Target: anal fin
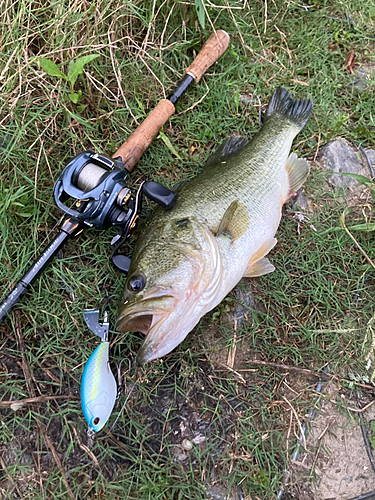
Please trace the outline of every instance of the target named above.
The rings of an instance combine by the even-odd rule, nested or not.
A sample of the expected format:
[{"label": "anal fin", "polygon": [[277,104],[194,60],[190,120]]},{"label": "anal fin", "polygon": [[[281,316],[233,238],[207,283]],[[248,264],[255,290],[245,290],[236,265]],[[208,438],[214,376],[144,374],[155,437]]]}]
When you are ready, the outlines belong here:
[{"label": "anal fin", "polygon": [[253,254],[249,261],[248,265],[244,274],[244,277],[252,277],[264,275],[274,271],[275,269],[268,259],[265,257],[277,243],[277,238],[272,238],[264,242],[255,254]]},{"label": "anal fin", "polygon": [[249,265],[246,270],[244,277],[256,277],[264,275],[272,272],[276,269],[266,257],[264,257]]},{"label": "anal fin", "polygon": [[288,175],[289,183],[289,196],[295,192],[302,187],[303,184],[309,175],[310,169],[309,163],[304,158],[298,158],[295,153],[291,153],[287,161],[286,166],[286,170]]}]

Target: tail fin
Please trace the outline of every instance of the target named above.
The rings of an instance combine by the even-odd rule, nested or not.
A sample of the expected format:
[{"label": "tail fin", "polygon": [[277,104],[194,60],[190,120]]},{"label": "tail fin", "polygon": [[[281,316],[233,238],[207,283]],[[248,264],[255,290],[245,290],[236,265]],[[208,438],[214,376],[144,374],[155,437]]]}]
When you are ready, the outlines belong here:
[{"label": "tail fin", "polygon": [[293,100],[292,96],[282,87],[278,87],[272,96],[265,114],[265,122],[271,115],[276,115],[295,124],[300,130],[304,127],[308,120],[312,111],[313,105],[312,101],[309,99],[302,99]]}]

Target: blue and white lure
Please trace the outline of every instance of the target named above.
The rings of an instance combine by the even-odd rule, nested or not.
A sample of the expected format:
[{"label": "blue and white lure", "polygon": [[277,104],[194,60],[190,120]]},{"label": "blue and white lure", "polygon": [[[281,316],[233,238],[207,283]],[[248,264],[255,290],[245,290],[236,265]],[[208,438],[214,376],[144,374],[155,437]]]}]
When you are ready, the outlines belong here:
[{"label": "blue and white lure", "polygon": [[83,413],[89,427],[88,432],[92,434],[101,430],[108,420],[113,410],[118,395],[116,380],[109,366],[109,350],[108,333],[109,329],[108,316],[106,310],[104,313],[104,320],[102,326],[99,323],[99,309],[84,310],[84,317],[87,325],[92,332],[101,338],[101,342],[89,358],[85,366],[81,382],[81,401]]}]

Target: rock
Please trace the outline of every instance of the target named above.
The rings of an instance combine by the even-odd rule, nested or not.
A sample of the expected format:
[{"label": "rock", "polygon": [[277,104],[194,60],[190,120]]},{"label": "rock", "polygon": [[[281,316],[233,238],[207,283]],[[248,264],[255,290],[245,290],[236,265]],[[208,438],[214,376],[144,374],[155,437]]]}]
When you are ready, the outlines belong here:
[{"label": "rock", "polygon": [[[251,309],[254,308],[254,297],[253,293],[249,290],[244,290],[240,283],[235,287],[236,298],[240,302],[237,306],[233,314],[233,319],[237,324],[237,328],[241,328],[244,323],[248,318],[251,314]],[[248,288],[250,284],[246,283],[246,287]]]},{"label": "rock", "polygon": [[353,86],[358,90],[363,90],[361,91],[367,90],[370,84],[370,79],[375,77],[375,65],[371,64],[365,64],[354,68],[354,74],[356,78],[353,83]]},{"label": "rock", "polygon": [[367,156],[368,156],[370,160],[374,167],[375,167],[375,150],[373,149],[366,149]]},{"label": "rock", "polygon": [[207,499],[210,500],[229,500],[227,494],[227,489],[220,485],[216,484],[207,490]]},{"label": "rock", "polygon": [[[331,142],[322,149],[320,158],[323,159],[325,168],[328,171],[359,174],[362,167],[362,163],[358,155],[345,138],[339,138]],[[348,187],[352,188],[357,186],[358,184],[356,180],[349,177],[338,175],[332,175],[330,178],[330,182],[337,187]]]}]

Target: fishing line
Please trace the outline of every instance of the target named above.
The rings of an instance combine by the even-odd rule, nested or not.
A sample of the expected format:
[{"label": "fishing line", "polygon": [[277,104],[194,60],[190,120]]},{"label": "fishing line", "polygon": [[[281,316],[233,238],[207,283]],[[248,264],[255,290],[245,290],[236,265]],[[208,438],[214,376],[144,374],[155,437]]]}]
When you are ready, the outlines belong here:
[{"label": "fishing line", "polygon": [[375,181],[375,172],[371,161],[366,151],[361,144],[357,143],[357,145],[358,147],[365,157],[366,161],[368,165],[369,171],[370,169],[371,179],[373,181]]},{"label": "fishing line", "polygon": [[[375,459],[373,453],[372,454],[371,444],[365,424],[362,412],[359,413],[360,425],[362,434],[367,454],[370,462],[374,471],[375,471]],[[358,407],[360,407],[359,401],[360,395],[358,390],[356,391]]]},{"label": "fishing line", "polygon": [[374,500],[375,498],[375,491],[371,491],[373,492],[366,493],[359,496],[354,497],[348,500]]},{"label": "fishing line", "polygon": [[139,382],[141,378],[142,374],[140,374],[138,378],[134,383],[133,387],[130,390],[123,404],[119,413],[115,420],[110,429],[110,431],[111,433],[113,429],[123,411],[128,401],[136,386]]}]

